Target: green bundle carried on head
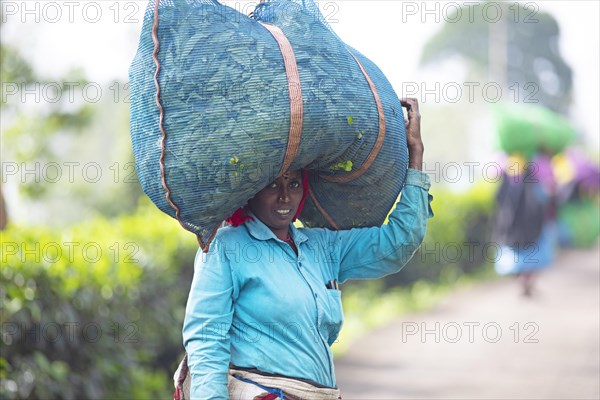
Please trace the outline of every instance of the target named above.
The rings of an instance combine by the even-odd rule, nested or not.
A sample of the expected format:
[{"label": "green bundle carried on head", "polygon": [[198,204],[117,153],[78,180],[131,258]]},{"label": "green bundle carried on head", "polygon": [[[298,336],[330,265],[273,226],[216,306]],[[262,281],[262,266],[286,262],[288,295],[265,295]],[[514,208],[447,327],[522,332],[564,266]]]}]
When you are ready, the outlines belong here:
[{"label": "green bundle carried on head", "polygon": [[323,226],[336,229],[380,225],[395,202],[404,182],[408,162],[402,106],[391,85],[375,64],[340,40],[331,29],[312,0],[276,0],[259,3],[251,18],[214,0],[151,0],[146,12],[137,54],[130,69],[131,101],[131,133],[138,175],[145,192],[161,210],[178,219],[185,228],[197,234],[202,246],[207,249],[212,237],[223,220],[282,172],[302,168],[309,168],[311,193],[300,218],[306,226]]},{"label": "green bundle carried on head", "polygon": [[544,107],[531,104],[499,104],[494,107],[496,123],[500,147],[508,154],[520,154],[530,159],[537,153],[543,151],[553,154],[557,154],[564,150],[575,138],[575,132],[573,126],[561,116]]}]

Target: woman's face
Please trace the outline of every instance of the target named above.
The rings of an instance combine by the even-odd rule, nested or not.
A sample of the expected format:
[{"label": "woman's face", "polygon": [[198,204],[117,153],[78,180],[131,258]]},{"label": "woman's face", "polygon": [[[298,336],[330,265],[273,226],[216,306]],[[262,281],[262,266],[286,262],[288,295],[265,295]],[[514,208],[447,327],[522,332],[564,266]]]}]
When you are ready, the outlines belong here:
[{"label": "woman's face", "polygon": [[293,219],[296,213],[303,194],[302,179],[301,170],[289,172],[279,177],[273,182],[263,189],[248,201],[249,208],[258,218],[274,232],[277,237],[283,240],[287,238],[289,226]]}]

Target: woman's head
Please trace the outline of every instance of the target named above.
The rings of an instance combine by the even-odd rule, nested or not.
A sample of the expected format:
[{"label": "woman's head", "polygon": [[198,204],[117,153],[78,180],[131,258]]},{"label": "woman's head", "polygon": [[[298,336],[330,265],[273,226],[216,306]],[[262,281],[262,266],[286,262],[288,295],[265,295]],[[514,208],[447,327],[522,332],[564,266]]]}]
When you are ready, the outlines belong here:
[{"label": "woman's head", "polygon": [[296,219],[300,213],[308,190],[306,177],[301,170],[296,170],[285,173],[277,178],[270,184],[264,188],[248,201],[248,207],[253,213],[281,239],[286,239],[290,223]]}]

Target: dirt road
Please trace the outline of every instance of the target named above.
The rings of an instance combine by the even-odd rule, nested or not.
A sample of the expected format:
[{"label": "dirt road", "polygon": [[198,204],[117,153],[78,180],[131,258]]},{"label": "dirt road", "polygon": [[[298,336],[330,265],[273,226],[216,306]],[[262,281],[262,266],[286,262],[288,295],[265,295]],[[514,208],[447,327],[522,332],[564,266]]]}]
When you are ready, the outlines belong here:
[{"label": "dirt road", "polygon": [[386,327],[378,330],[357,341],[345,356],[335,362],[339,385],[345,400],[352,399],[600,399],[600,248],[580,251],[562,251],[553,267],[540,275],[532,298],[522,298],[516,281],[508,278],[463,290],[450,296],[432,311],[422,314],[405,316]]}]

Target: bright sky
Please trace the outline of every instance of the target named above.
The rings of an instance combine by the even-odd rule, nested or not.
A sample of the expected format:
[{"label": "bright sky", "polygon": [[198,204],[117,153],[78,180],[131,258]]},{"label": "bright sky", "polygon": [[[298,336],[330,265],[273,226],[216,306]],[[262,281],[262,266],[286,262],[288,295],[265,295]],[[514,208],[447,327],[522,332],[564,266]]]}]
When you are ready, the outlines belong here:
[{"label": "bright sky", "polygon": [[[7,23],[3,31],[3,40],[18,44],[24,55],[33,62],[42,76],[63,76],[71,67],[82,67],[89,80],[104,83],[114,79],[127,80],[127,71],[136,49],[140,26],[147,1],[108,0],[102,1],[12,1],[3,0],[1,4],[4,19]],[[317,3],[335,31],[348,43],[362,52],[378,64],[398,90],[405,81],[418,81],[421,77],[417,64],[423,44],[443,25],[444,19],[456,4],[461,5],[469,2],[434,1],[362,0],[329,1],[322,0]],[[560,49],[575,73],[575,101],[572,113],[575,121],[584,131],[591,145],[600,147],[600,126],[598,114],[600,107],[599,79],[600,63],[600,1],[557,0],[528,2],[532,7],[552,13],[559,22],[561,29]],[[243,9],[249,1],[224,0],[225,4]],[[440,77],[440,81],[447,82],[452,80]]]}]

